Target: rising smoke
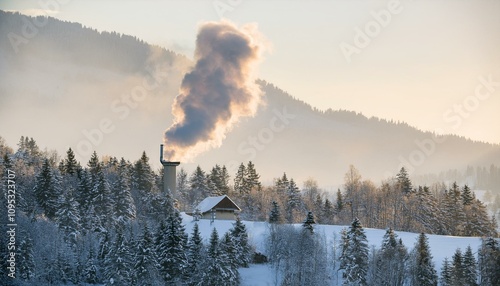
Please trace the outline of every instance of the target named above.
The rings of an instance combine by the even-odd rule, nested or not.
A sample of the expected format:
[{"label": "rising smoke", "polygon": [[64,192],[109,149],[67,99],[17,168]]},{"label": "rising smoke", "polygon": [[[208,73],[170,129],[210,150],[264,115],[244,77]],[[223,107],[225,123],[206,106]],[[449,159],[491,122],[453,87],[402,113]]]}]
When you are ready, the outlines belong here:
[{"label": "rising smoke", "polygon": [[165,156],[170,160],[179,160],[188,161],[201,152],[211,148],[220,146],[226,134],[241,117],[254,115],[261,100],[262,93],[259,87],[255,82],[255,68],[260,59],[263,48],[262,38],[258,32],[255,25],[247,25],[239,28],[230,22],[208,22],[200,26],[196,42],[195,59],[196,63],[193,69],[184,76],[179,93],[174,102],[172,112],[175,118],[172,126],[165,131],[164,141],[166,149]]}]

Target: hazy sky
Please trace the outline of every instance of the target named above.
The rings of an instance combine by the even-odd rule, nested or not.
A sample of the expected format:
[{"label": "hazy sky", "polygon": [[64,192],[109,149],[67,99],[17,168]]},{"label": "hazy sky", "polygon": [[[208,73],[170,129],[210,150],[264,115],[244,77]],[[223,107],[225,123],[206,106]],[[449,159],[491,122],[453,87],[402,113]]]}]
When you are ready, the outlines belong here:
[{"label": "hazy sky", "polygon": [[[157,44],[192,57],[198,23],[226,18],[240,25],[250,22],[256,22],[272,47],[259,69],[259,77],[280,87],[295,97],[305,101],[320,109],[344,109],[358,111],[366,115],[403,121],[424,130],[458,134],[477,140],[500,143],[500,1],[451,0],[429,1],[352,1],[255,1],[235,0],[213,1],[71,1],[67,0],[31,1],[3,0],[0,5],[1,10],[15,10],[23,13],[48,15],[101,30],[115,31],[136,36],[150,43]],[[43,7],[45,2],[58,4]]]}]

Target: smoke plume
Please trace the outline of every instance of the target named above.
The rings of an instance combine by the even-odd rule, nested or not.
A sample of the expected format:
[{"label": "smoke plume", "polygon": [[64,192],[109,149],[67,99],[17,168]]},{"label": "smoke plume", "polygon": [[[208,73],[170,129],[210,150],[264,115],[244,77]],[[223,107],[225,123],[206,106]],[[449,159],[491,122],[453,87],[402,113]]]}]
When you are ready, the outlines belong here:
[{"label": "smoke plume", "polygon": [[262,93],[255,81],[255,68],[260,59],[263,48],[262,37],[258,32],[255,25],[246,25],[240,28],[229,22],[209,22],[200,26],[196,41],[195,62],[193,69],[184,76],[180,89],[172,108],[172,112],[175,118],[173,125],[166,130],[164,140],[166,149],[165,156],[170,160],[188,160],[200,153],[211,148],[220,146],[226,134],[241,117],[254,115],[261,100]]}]

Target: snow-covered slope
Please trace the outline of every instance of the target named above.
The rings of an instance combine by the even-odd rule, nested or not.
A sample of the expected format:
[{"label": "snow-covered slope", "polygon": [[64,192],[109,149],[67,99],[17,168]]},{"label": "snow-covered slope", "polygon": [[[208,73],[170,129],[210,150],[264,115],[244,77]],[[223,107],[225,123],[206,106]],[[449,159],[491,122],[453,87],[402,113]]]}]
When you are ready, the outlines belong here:
[{"label": "snow-covered slope", "polygon": [[[427,235],[437,272],[440,273],[441,265],[445,257],[451,258],[458,247],[463,251],[470,245],[473,251],[476,253],[481,243],[480,238],[472,237],[462,237],[431,235]],[[268,265],[252,265],[247,269],[241,269],[242,285],[263,285],[274,285],[273,280],[273,272],[269,269]],[[256,251],[265,253],[265,241],[268,230],[268,224],[265,222],[243,221],[247,228],[251,243],[256,247]],[[212,223],[208,220],[203,220],[197,221],[202,236],[207,243],[213,228],[216,228],[220,235],[228,231],[232,226],[235,221],[229,221],[217,220]],[[315,225],[315,231],[324,234],[329,244],[332,245],[334,238],[339,239],[341,230],[348,226],[328,225]],[[380,248],[381,243],[385,230],[365,228],[365,230],[369,244]],[[417,240],[418,234],[406,232],[396,232],[401,239],[410,252]],[[185,225],[187,233],[191,234],[195,222],[191,216],[183,214],[183,222]],[[295,227],[301,227],[298,223]]]}]

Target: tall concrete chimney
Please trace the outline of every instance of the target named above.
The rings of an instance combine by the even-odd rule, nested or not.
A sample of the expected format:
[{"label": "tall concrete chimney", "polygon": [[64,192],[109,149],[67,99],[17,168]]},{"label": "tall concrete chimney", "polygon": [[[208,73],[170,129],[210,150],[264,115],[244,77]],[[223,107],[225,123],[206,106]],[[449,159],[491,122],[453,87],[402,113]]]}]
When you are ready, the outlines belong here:
[{"label": "tall concrete chimney", "polygon": [[171,194],[173,198],[177,198],[176,189],[176,167],[181,163],[179,162],[165,161],[163,157],[164,152],[163,149],[164,145],[162,143],[160,146],[160,161],[162,164],[164,168],[163,173],[163,188],[164,192],[170,191]]}]

